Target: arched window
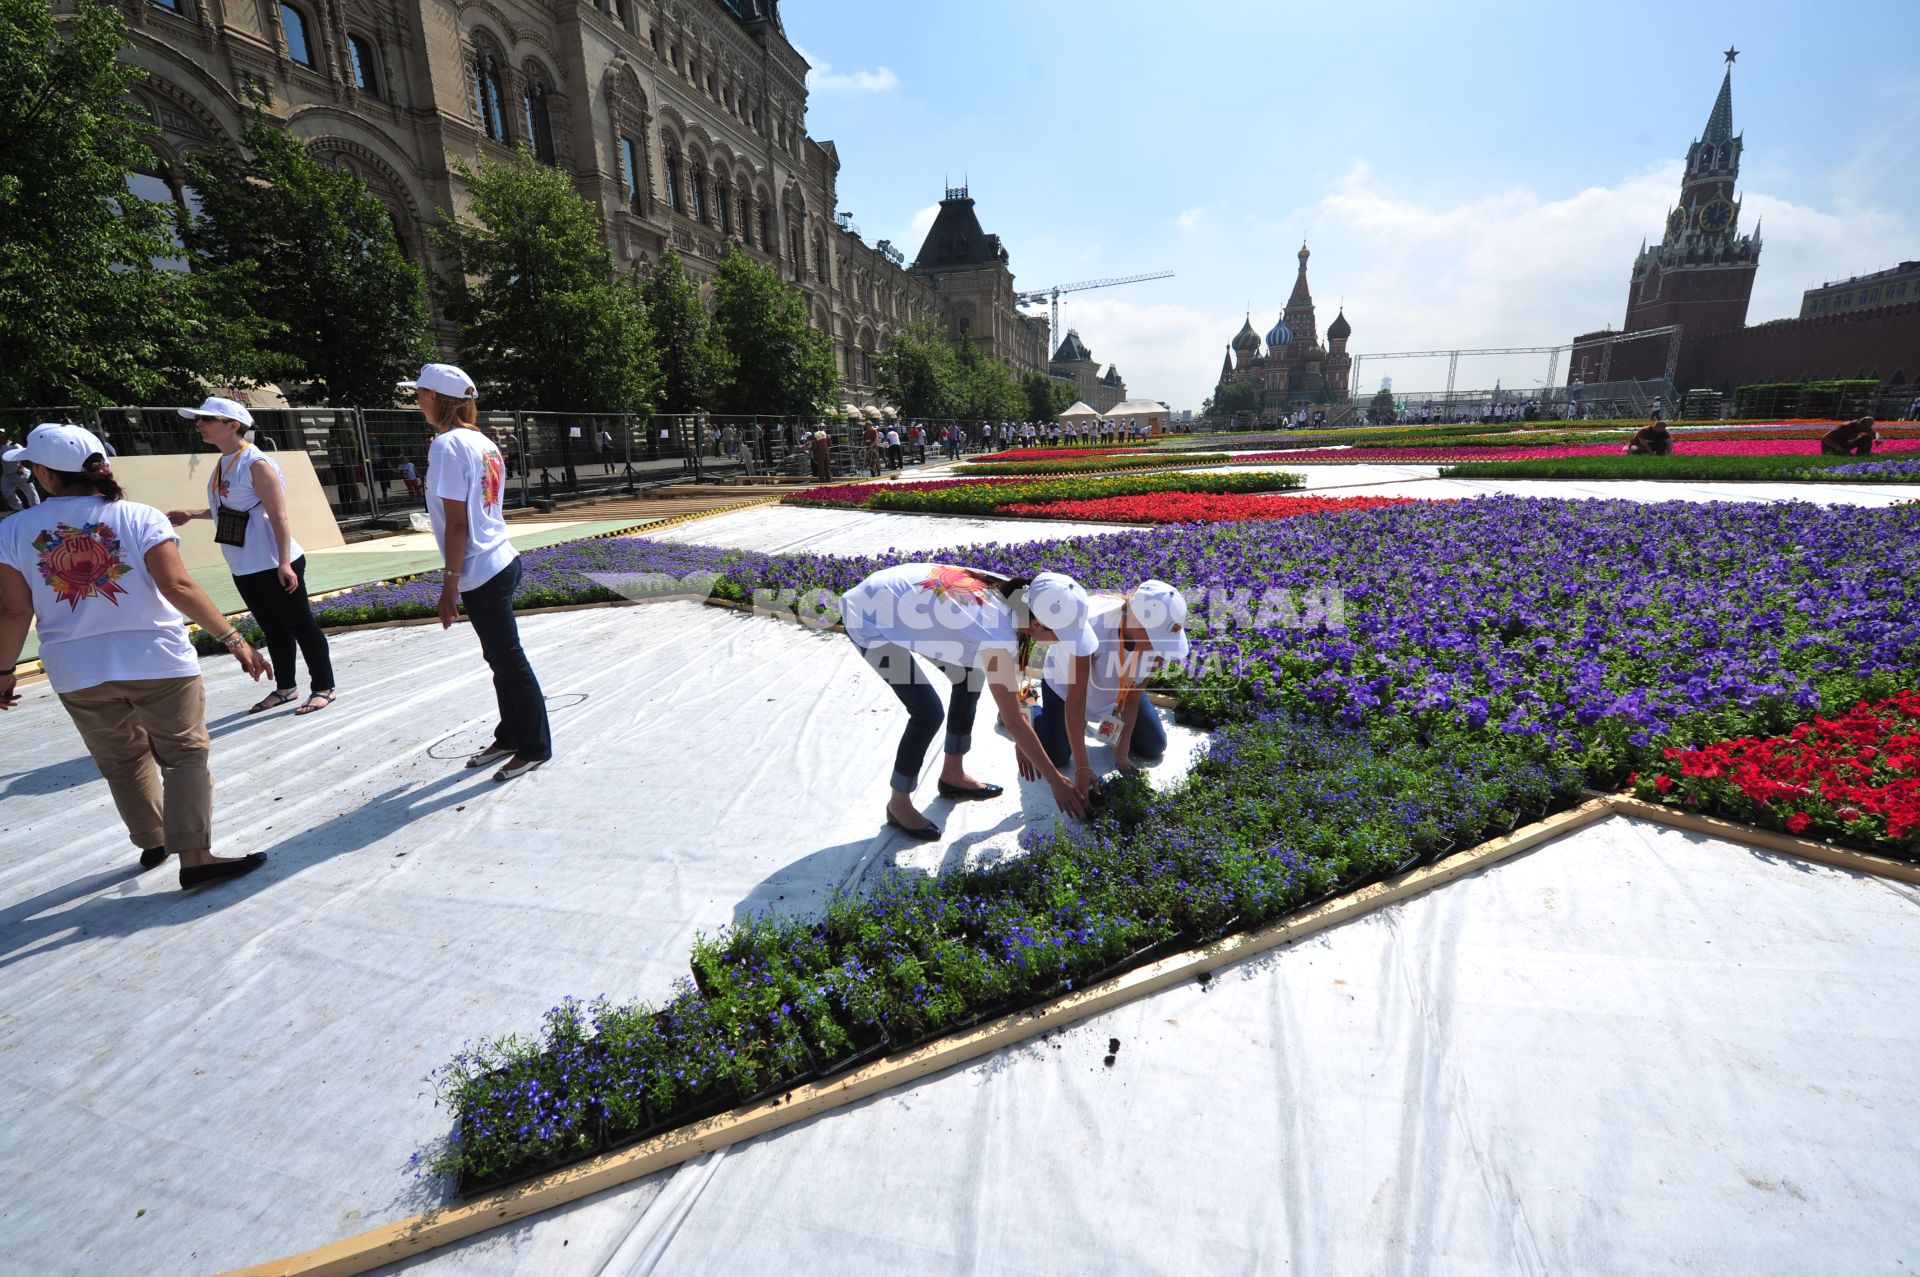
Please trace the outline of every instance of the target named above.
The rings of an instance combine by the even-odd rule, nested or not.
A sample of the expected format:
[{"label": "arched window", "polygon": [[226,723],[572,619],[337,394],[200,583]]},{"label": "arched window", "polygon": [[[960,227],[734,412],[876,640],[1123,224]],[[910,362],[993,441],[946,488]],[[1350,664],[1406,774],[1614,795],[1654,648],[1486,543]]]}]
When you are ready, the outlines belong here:
[{"label": "arched window", "polygon": [[682,190],[682,180],[681,157],[677,151],[670,147],[666,151],[665,172],[669,208],[675,213],[684,213]]},{"label": "arched window", "polygon": [[181,0],[149,0],[155,5],[172,12],[181,13],[183,9]]},{"label": "arched window", "polygon": [[523,95],[523,120],[526,139],[540,162],[551,165],[556,162],[546,85],[531,79]]},{"label": "arched window", "polygon": [[279,7],[281,23],[289,57],[299,64],[311,68],[315,66],[308,38],[308,25],[303,12],[290,4],[282,3]]},{"label": "arched window", "polygon": [[690,179],[691,199],[691,217],[704,224],[708,221],[707,208],[707,191],[705,174],[695,165]]},{"label": "arched window", "polygon": [[348,39],[350,56],[355,87],[362,92],[375,97],[380,96],[377,66],[372,43],[364,37],[356,33],[349,33]]},{"label": "arched window", "polygon": [[473,85],[475,107],[484,133],[491,140],[504,144],[509,141],[504,112],[505,95],[498,58],[490,51],[485,49],[476,52]]},{"label": "arched window", "polygon": [[743,188],[738,195],[738,223],[743,240],[750,248],[753,244],[752,229],[749,213],[749,197]]},{"label": "arched window", "polygon": [[631,137],[622,134],[618,139],[622,179],[629,209],[638,214],[644,210],[639,179],[643,169],[639,154],[639,144]]},{"label": "arched window", "polygon": [[770,253],[774,252],[774,242],[771,231],[771,219],[770,210],[763,201],[759,210],[758,223],[758,230],[759,240],[764,250]]},{"label": "arched window", "polygon": [[723,235],[730,235],[734,228],[730,187],[724,178],[716,182],[716,201],[720,225]]},{"label": "arched window", "polygon": [[791,219],[788,228],[788,255],[797,277],[804,272],[805,263],[800,248],[799,232],[797,227],[791,224]]}]

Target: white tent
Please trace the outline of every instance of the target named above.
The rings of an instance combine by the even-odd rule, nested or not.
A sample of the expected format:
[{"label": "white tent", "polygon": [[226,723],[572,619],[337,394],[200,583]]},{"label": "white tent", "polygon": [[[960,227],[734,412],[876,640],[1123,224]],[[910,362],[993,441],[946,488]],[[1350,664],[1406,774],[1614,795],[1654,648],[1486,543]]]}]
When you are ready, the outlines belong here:
[{"label": "white tent", "polygon": [[1056,420],[1061,423],[1076,422],[1082,423],[1096,422],[1102,419],[1101,414],[1083,401],[1076,401],[1072,406],[1058,414]]},{"label": "white tent", "polygon": [[1106,414],[1108,421],[1127,426],[1146,425],[1152,433],[1159,433],[1170,420],[1171,412],[1166,406],[1156,401],[1144,400],[1127,400],[1117,405]]}]

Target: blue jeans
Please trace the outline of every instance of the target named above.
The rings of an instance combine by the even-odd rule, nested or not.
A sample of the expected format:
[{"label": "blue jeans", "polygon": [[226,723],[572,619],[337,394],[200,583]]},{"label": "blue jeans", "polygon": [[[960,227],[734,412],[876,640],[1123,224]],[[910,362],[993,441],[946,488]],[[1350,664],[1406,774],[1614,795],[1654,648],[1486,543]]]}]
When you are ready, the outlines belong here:
[{"label": "blue jeans", "polygon": [[929,658],[951,684],[951,695],[943,716],[939,694],[911,653],[900,644],[884,643],[865,648],[855,644],[870,665],[883,677],[910,715],[898,747],[890,787],[899,793],[910,793],[915,789],[931,743],[945,722],[944,753],[962,756],[970,750],[973,725],[984,678],[968,668]]},{"label": "blue jeans", "polygon": [[[1071,742],[1065,702],[1043,679],[1041,685],[1042,704],[1032,712],[1032,723],[1043,747],[1056,767],[1065,769],[1071,760]],[[1158,761],[1164,756],[1167,746],[1166,734],[1155,705],[1143,695],[1129,743],[1129,756],[1148,762]]]},{"label": "blue jeans", "polygon": [[461,602],[482,646],[483,654],[492,671],[500,717],[494,736],[495,746],[512,749],[522,759],[544,761],[552,758],[552,742],[543,692],[519,641],[512,600],[522,575],[522,562],[517,556],[512,563],[485,583],[461,594]]}]

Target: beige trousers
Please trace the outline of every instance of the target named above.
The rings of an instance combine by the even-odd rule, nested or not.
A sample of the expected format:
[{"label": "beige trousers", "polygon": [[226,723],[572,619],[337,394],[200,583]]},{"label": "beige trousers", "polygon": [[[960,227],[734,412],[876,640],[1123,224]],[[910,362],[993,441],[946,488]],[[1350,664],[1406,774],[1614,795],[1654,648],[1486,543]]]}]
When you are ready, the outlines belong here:
[{"label": "beige trousers", "polygon": [[143,850],[162,846],[175,853],[210,851],[213,785],[209,767],[210,738],[204,720],[204,684],[199,676],[185,678],[112,681],[60,696],[108,786],[133,844]]}]

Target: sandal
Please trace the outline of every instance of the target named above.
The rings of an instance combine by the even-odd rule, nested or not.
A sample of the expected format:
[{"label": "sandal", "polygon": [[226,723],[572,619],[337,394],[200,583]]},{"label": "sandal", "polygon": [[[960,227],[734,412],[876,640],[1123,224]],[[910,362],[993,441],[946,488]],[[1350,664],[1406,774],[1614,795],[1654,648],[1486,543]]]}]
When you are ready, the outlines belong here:
[{"label": "sandal", "polygon": [[316,712],[331,705],[336,698],[336,692],[331,691],[316,691],[310,694],[308,701],[295,711],[296,716],[303,716]]},{"label": "sandal", "polygon": [[256,714],[291,703],[300,698],[296,689],[277,689],[250,708],[248,712]]}]

